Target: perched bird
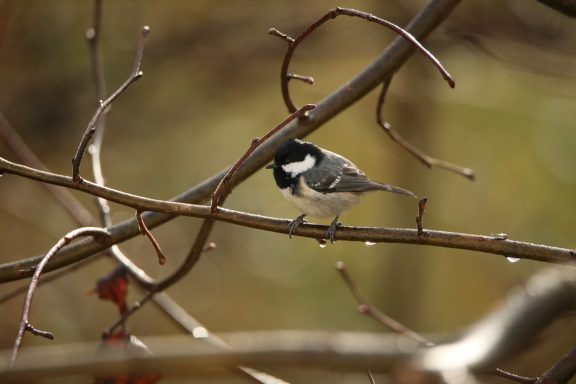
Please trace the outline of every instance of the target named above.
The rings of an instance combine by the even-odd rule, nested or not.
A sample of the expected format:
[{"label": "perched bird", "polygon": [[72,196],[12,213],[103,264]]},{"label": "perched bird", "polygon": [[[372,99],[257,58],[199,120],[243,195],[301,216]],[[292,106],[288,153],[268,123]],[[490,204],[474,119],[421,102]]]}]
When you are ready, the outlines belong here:
[{"label": "perched bird", "polygon": [[316,217],[335,217],[331,223],[326,234],[326,239],[334,243],[336,229],[339,224],[338,219],[340,214],[357,204],[363,194],[374,191],[386,191],[416,197],[412,192],[393,186],[372,181],[348,159],[333,152],[321,148],[311,143],[295,139],[289,139],[279,147],[274,158],[274,162],[266,166],[267,169],[273,169],[274,177],[277,185],[284,197],[302,214],[292,221],[288,226],[290,238],[299,225],[305,222],[304,217],[308,215]]}]

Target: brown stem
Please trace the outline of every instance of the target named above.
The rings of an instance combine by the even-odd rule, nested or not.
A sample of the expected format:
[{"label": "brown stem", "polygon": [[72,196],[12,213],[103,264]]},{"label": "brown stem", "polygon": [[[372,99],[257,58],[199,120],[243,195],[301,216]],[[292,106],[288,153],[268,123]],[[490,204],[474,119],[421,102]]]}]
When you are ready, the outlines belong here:
[{"label": "brown stem", "polygon": [[133,68],[131,73],[127,80],[111,95],[105,100],[99,102],[99,105],[91,119],[81,140],[75,155],[72,161],[72,174],[73,180],[77,183],[79,183],[81,179],[79,175],[80,171],[80,164],[88,143],[94,134],[96,129],[96,126],[101,117],[111,105],[113,101],[117,98],[133,83],[143,76],[143,74],[140,69],[145,44],[150,31],[149,26],[144,26],[141,31],[137,51]]},{"label": "brown stem", "polygon": [[288,42],[288,47],[284,57],[281,69],[281,89],[284,101],[289,111],[294,113],[297,109],[291,98],[288,85],[289,80],[293,78],[289,73],[288,69],[295,50],[308,36],[326,22],[337,17],[342,15],[352,17],[357,17],[367,21],[376,23],[392,30],[425,55],[434,65],[438,69],[442,76],[453,89],[455,83],[450,75],[442,65],[412,34],[395,24],[368,13],[348,8],[337,7],[328,12],[313,23],[296,38],[292,38],[274,28],[269,30],[269,34],[279,37]]},{"label": "brown stem", "polygon": [[53,338],[49,332],[39,330],[33,327],[29,321],[29,317],[33,296],[39,281],[40,275],[48,262],[59,250],[74,239],[83,236],[91,236],[96,237],[101,241],[105,238],[109,238],[109,233],[105,230],[101,228],[91,227],[83,227],[72,231],[67,234],[58,241],[42,259],[39,264],[35,267],[33,275],[28,288],[23,307],[21,319],[19,328],[12,351],[10,365],[14,366],[22,343],[24,334],[27,330],[44,337]]},{"label": "brown stem", "polygon": [[153,246],[157,254],[159,264],[164,265],[166,261],[166,257],[163,252],[159,244],[155,238],[146,226],[146,225],[141,216],[142,212],[138,210],[136,212],[136,216],[139,227],[142,234],[147,237]]},{"label": "brown stem", "polygon": [[269,131],[262,137],[253,139],[249,147],[246,151],[240,158],[229,170],[221,180],[212,195],[211,211],[215,212],[232,189],[229,184],[231,178],[235,175],[251,154],[269,138],[284,127],[290,122],[295,119],[304,117],[307,112],[315,108],[315,105],[307,104],[302,107],[290,115],[285,120]]},{"label": "brown stem", "polygon": [[444,161],[432,157],[426,154],[402,137],[397,131],[392,128],[391,124],[383,119],[383,109],[385,98],[391,82],[392,78],[391,76],[384,81],[378,98],[376,110],[376,116],[378,125],[386,132],[391,139],[416,158],[423,164],[429,168],[433,166],[447,170],[461,175],[471,180],[474,180],[475,176],[472,169],[463,167]]}]

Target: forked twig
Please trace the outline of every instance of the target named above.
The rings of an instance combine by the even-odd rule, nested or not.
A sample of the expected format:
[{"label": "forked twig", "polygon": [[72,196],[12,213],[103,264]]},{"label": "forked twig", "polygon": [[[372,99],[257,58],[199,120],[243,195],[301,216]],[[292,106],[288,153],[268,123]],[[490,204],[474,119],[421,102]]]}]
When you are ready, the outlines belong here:
[{"label": "forked twig", "polygon": [[278,125],[269,131],[262,137],[253,139],[249,147],[236,163],[232,166],[221,180],[212,195],[211,212],[215,212],[230,192],[228,184],[230,180],[236,173],[244,163],[249,156],[264,142],[294,119],[304,117],[307,112],[315,108],[315,105],[311,104],[307,104],[294,112]]},{"label": "forked twig", "polygon": [[444,161],[432,157],[426,154],[406,140],[395,130],[392,127],[388,122],[383,119],[383,107],[386,95],[390,85],[392,78],[391,76],[384,81],[378,98],[376,110],[376,116],[378,125],[386,132],[391,139],[416,158],[423,164],[429,168],[433,166],[445,169],[452,172],[459,174],[473,181],[475,177],[473,170],[469,168],[463,167]]},{"label": "forked twig", "polygon": [[48,261],[63,247],[76,238],[84,236],[92,236],[99,239],[103,239],[109,237],[109,232],[104,229],[95,227],[83,227],[70,232],[63,237],[53,246],[36,267],[28,288],[23,307],[21,319],[19,328],[12,351],[10,365],[14,367],[22,342],[25,331],[29,331],[36,335],[38,335],[52,339],[53,335],[49,332],[44,331],[34,328],[29,321],[29,317],[33,296],[39,281],[40,275]]},{"label": "forked twig", "polygon": [[149,26],[144,26],[141,31],[136,55],[132,71],[128,79],[111,95],[104,101],[100,100],[99,105],[90,121],[77,149],[76,153],[72,161],[72,177],[75,182],[80,182],[80,164],[86,148],[96,129],[96,125],[103,114],[116,98],[120,96],[129,86],[143,76],[143,72],[140,71],[144,47],[150,31]]},{"label": "forked twig", "polygon": [[392,30],[405,39],[424,54],[434,65],[438,69],[442,76],[452,88],[455,86],[454,80],[438,60],[411,34],[402,28],[391,22],[368,13],[353,9],[338,7],[329,11],[312,24],[295,39],[281,32],[274,28],[269,29],[268,33],[272,35],[280,38],[288,43],[288,48],[284,57],[281,69],[281,87],[283,98],[289,112],[293,112],[297,110],[291,98],[289,91],[288,83],[290,79],[295,78],[301,79],[306,77],[298,75],[289,74],[288,69],[295,50],[302,42],[307,37],[319,27],[326,22],[339,16],[343,15],[352,17],[356,17],[379,24]]}]

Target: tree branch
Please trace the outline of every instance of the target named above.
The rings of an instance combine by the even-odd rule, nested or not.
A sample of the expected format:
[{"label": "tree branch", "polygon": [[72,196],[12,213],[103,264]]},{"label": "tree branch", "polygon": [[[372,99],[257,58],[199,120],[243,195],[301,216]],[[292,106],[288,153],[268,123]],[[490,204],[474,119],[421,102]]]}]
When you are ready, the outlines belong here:
[{"label": "tree branch", "polygon": [[83,236],[92,236],[99,239],[100,242],[110,234],[104,229],[92,227],[85,227],[71,231],[57,242],[43,258],[38,265],[34,268],[34,272],[25,299],[19,328],[12,351],[9,365],[14,366],[22,343],[24,334],[27,330],[36,335],[40,335],[52,339],[53,337],[51,333],[34,328],[29,321],[29,317],[33,296],[39,281],[40,275],[48,262],[59,250],[74,239]]},{"label": "tree branch", "polygon": [[72,161],[72,177],[75,182],[80,182],[80,164],[88,143],[94,134],[98,123],[101,117],[116,98],[120,96],[129,86],[140,78],[143,74],[140,69],[144,47],[150,31],[149,26],[144,26],[141,31],[137,51],[133,68],[129,77],[117,90],[104,101],[100,100],[99,105],[91,119],[81,140],[75,155]]},{"label": "tree branch", "polygon": [[432,157],[428,155],[403,138],[397,131],[392,128],[391,124],[384,120],[383,115],[383,107],[388,89],[391,83],[392,77],[384,80],[377,102],[376,115],[377,124],[383,129],[390,138],[406,151],[412,155],[428,168],[434,166],[462,175],[470,180],[474,180],[475,176],[472,169],[463,167],[441,160]]},{"label": "tree branch", "polygon": [[[488,236],[429,230],[425,230],[420,237],[416,229],[401,229],[366,227],[339,227],[339,240],[351,241],[388,242],[429,245],[470,250],[501,255],[508,257],[521,258],[560,263],[576,260],[576,252],[569,249],[516,241],[496,236]],[[83,191],[138,210],[168,213],[172,215],[206,218],[210,217],[216,220],[258,229],[281,233],[288,233],[288,224],[291,220],[268,217],[221,208],[212,213],[209,206],[197,205],[146,198],[105,187],[86,181],[79,184],[74,183],[70,177],[37,170],[0,158],[0,171]],[[82,259],[105,248],[95,243],[82,243],[64,249],[69,251],[62,254],[58,259],[48,265],[48,270],[55,269]],[[32,272],[31,268],[38,262],[38,258],[33,258],[0,265],[0,282],[14,280],[29,276]],[[131,220],[110,228],[110,244],[116,244],[134,236],[139,233],[137,224]],[[326,230],[326,226],[306,224],[299,228],[299,236],[317,239],[322,238]],[[137,231],[131,229],[132,224]]]},{"label": "tree branch", "polygon": [[306,77],[289,73],[288,70],[291,60],[296,49],[307,37],[323,24],[328,21],[342,15],[352,17],[357,17],[367,21],[376,23],[392,30],[404,39],[416,49],[423,53],[434,65],[452,89],[455,85],[455,82],[439,61],[425,48],[421,44],[412,34],[391,22],[368,13],[348,8],[338,7],[328,12],[312,24],[296,38],[292,38],[274,28],[269,30],[269,34],[279,37],[288,43],[288,48],[285,54],[281,69],[281,89],[284,100],[289,112],[292,113],[298,109],[294,104],[290,96],[288,84],[289,80],[293,78],[301,79],[311,79]]}]

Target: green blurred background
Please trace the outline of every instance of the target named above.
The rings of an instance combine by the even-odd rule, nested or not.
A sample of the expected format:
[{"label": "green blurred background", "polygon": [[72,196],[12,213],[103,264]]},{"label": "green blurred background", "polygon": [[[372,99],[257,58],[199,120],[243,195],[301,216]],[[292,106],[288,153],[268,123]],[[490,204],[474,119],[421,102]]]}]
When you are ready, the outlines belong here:
[{"label": "green blurred background", "polygon": [[[349,157],[374,179],[403,187],[430,198],[424,224],[432,229],[481,234],[507,233],[512,239],[574,248],[576,137],[574,111],[576,93],[575,22],[533,1],[498,1],[465,1],[424,43],[456,78],[457,87],[451,91],[427,60],[416,54],[393,80],[385,108],[386,119],[408,140],[432,156],[472,168],[478,177],[474,182],[439,169],[427,169],[390,140],[375,123],[375,91],[308,137],[311,141]],[[269,130],[288,115],[279,90],[279,71],[286,43],[266,33],[271,26],[294,36],[332,7],[345,6],[370,12],[404,26],[426,2],[422,1],[196,1],[104,1],[102,52],[109,93],[125,80],[131,70],[139,29],[145,24],[152,28],[141,69],[146,74],[113,104],[102,154],[105,177],[110,187],[150,197],[168,199],[228,166],[242,154],[252,139]],[[548,265],[525,260],[512,264],[503,257],[466,251],[420,246],[339,242],[321,249],[315,241],[218,223],[210,237],[219,247],[202,258],[197,267],[168,293],[213,332],[270,329],[307,329],[385,331],[382,326],[356,312],[356,304],[333,266],[343,259],[361,289],[375,306],[420,333],[446,333],[459,331],[489,311],[514,287]],[[92,1],[43,0],[0,1],[0,109],[51,171],[70,175],[70,160],[96,106],[84,33],[92,21]],[[360,20],[342,17],[325,25],[297,50],[291,71],[316,78],[315,86],[291,82],[295,103],[316,103],[372,61],[395,36],[392,32]],[[31,323],[56,334],[55,342],[26,335],[25,346],[99,340],[101,332],[117,318],[117,310],[109,303],[83,293],[113,267],[109,260],[103,259],[37,290]],[[7,175],[0,180],[0,263],[44,253],[75,224],[39,183]],[[159,267],[152,247],[142,236],[122,244],[122,249],[153,276],[165,276],[177,267],[189,249],[200,220],[181,217],[153,231],[168,256],[167,265]],[[560,319],[525,351],[501,365],[523,375],[538,375],[576,343],[573,319]],[[341,218],[345,225],[414,227],[415,201],[388,194],[373,194]],[[270,173],[263,169],[237,188],[225,205],[231,209],[293,219],[297,214],[279,194]],[[130,328],[136,336],[173,334],[180,331],[150,304],[130,321]],[[272,372],[295,382],[368,382],[364,375],[288,370]],[[11,348],[16,333],[23,297],[4,303],[0,320],[0,348]],[[134,211],[112,204],[114,223],[133,217]],[[0,141],[0,156],[15,160],[12,150]],[[92,197],[73,193],[95,213]],[[1,294],[26,282],[0,285]],[[131,285],[130,303],[140,296]],[[86,157],[82,174],[91,174]]]}]

